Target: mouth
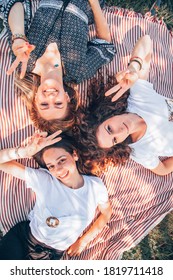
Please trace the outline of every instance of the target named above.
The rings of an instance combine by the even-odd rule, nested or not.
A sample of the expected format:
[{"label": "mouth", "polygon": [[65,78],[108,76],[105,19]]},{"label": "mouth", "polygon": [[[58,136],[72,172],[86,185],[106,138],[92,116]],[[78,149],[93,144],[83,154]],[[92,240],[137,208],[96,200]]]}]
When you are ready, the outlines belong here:
[{"label": "mouth", "polygon": [[129,129],[127,125],[123,122],[123,124],[126,128],[127,130],[128,135],[129,133]]},{"label": "mouth", "polygon": [[61,180],[67,178],[69,174],[69,171],[66,172],[66,173],[60,176],[58,176],[58,179]]},{"label": "mouth", "polygon": [[43,91],[49,93],[52,92],[58,92],[58,90],[54,88],[50,88]]}]

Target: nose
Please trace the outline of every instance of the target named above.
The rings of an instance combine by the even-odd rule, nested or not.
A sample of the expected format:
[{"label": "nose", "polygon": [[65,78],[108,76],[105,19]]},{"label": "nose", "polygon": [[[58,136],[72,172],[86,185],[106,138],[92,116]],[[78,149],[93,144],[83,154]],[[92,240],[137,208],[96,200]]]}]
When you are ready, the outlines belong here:
[{"label": "nose", "polygon": [[56,165],[55,170],[55,171],[57,175],[61,175],[63,171],[63,167],[58,165]]}]

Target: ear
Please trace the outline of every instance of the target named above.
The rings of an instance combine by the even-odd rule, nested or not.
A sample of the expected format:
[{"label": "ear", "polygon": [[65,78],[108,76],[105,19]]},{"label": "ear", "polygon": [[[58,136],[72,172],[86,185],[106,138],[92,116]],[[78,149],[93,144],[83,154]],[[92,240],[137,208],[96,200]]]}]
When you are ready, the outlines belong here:
[{"label": "ear", "polygon": [[66,91],[65,94],[67,98],[67,102],[70,103],[70,98],[68,93]]},{"label": "ear", "polygon": [[79,158],[75,149],[73,152],[73,157],[75,161],[78,161]]}]

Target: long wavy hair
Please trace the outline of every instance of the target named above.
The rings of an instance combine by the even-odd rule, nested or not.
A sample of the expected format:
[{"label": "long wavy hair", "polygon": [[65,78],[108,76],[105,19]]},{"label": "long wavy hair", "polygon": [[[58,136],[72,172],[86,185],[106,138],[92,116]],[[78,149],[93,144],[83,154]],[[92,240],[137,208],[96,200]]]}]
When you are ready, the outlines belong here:
[{"label": "long wavy hair", "polygon": [[107,167],[111,165],[124,164],[129,157],[131,149],[128,145],[131,141],[130,135],[125,141],[110,148],[100,148],[96,136],[96,132],[100,124],[106,120],[116,115],[125,114],[127,107],[127,101],[129,94],[128,90],[121,98],[114,102],[111,102],[112,95],[108,97],[104,97],[104,93],[114,85],[117,83],[115,76],[108,76],[106,83],[105,78],[101,76],[98,80],[95,79],[92,83],[89,90],[93,93],[93,98],[92,102],[90,106],[87,110],[83,109],[80,110],[80,114],[78,120],[78,124],[73,128],[73,132],[74,136],[78,141],[79,148],[82,152],[81,155],[83,159],[84,165],[84,169],[87,173],[90,172],[97,175],[106,170]]},{"label": "long wavy hair", "polygon": [[68,85],[64,83],[64,89],[68,94],[70,98],[70,102],[68,104],[68,113],[67,117],[63,120],[55,119],[50,120],[46,120],[40,116],[35,104],[35,94],[37,91],[40,84],[40,76],[33,73],[27,73],[23,79],[21,80],[19,76],[19,73],[16,73],[15,80],[15,84],[20,90],[19,94],[22,98],[23,99],[28,110],[29,110],[29,114],[34,126],[43,131],[48,131],[46,132],[52,133],[60,129],[63,131],[65,131],[72,127],[75,124],[76,120],[76,114],[79,104],[78,100],[79,100],[77,91],[73,85],[73,87]]}]

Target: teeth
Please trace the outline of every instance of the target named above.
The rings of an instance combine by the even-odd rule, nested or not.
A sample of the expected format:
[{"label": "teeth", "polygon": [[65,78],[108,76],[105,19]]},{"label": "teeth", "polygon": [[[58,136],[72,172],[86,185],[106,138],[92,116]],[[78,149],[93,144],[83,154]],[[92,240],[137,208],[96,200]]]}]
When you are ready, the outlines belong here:
[{"label": "teeth", "polygon": [[53,88],[51,89],[43,90],[46,92],[53,92],[57,91],[57,90]]},{"label": "teeth", "polygon": [[61,176],[58,177],[62,179],[67,176],[68,172],[67,170],[66,174],[65,174]]}]

